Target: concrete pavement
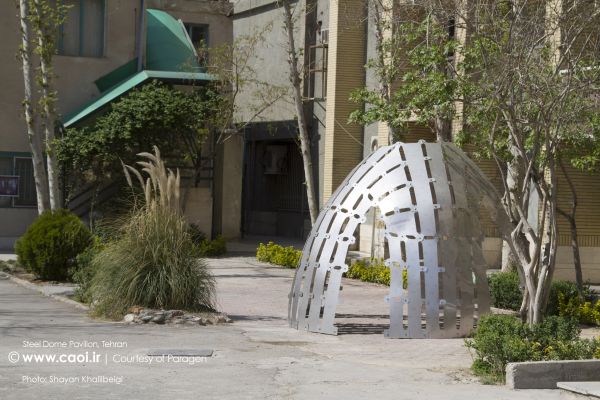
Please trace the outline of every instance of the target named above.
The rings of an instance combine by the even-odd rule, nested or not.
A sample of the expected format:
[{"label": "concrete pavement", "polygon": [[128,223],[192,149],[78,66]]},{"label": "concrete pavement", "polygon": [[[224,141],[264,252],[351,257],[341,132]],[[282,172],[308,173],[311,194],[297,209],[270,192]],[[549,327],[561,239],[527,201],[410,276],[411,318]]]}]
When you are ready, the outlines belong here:
[{"label": "concrete pavement", "polygon": [[[0,399],[145,399],[422,399],[564,399],[570,396],[555,390],[512,391],[504,387],[480,385],[468,372],[471,359],[461,340],[385,340],[380,332],[385,319],[378,317],[387,313],[382,299],[387,288],[354,281],[345,281],[339,313],[348,318],[341,319],[347,335],[330,336],[299,332],[286,326],[287,296],[294,271],[262,264],[249,257],[231,257],[209,260],[217,279],[220,309],[230,315],[235,322],[227,325],[197,327],[181,326],[135,325],[92,320],[82,311],[5,280],[0,280]],[[190,360],[176,359],[148,364],[146,356],[152,350],[181,349],[214,350],[214,356],[190,366]],[[32,354],[83,356],[85,352],[100,354],[100,362],[88,359],[82,363],[26,362],[22,357]],[[65,348],[44,348],[26,347],[37,343],[58,345],[56,342],[67,342]],[[11,352],[19,352],[17,363],[10,362]],[[102,347],[111,344],[125,343],[127,347]],[[109,378],[115,382],[101,383]]]}]

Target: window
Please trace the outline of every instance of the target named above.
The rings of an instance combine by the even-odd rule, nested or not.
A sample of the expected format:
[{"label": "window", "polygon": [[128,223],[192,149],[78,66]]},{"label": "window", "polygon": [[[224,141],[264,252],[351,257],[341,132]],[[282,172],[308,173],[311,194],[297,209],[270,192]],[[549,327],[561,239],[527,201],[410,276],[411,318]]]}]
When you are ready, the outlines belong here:
[{"label": "window", "polygon": [[[0,157],[0,175],[4,175],[13,176],[13,159],[6,157]],[[12,206],[12,197],[8,197],[0,196],[0,207],[8,207]]]},{"label": "window", "polygon": [[[327,79],[328,57],[328,29],[319,29],[318,34],[320,38],[317,40],[316,44],[311,45],[309,49],[308,66],[308,70],[309,74],[308,79],[308,99],[315,100],[324,100],[327,96]],[[321,25],[320,20],[319,22],[319,28]]]},{"label": "window", "polygon": [[105,0],[56,0],[61,2],[69,7],[66,20],[60,29],[58,43],[58,54],[66,56],[95,57],[102,57],[104,54],[104,36],[105,14]]},{"label": "window", "polygon": [[0,207],[34,207],[37,205],[35,183],[33,173],[33,166],[31,158],[26,156],[5,156],[0,154],[0,175],[18,176],[19,180],[18,197],[8,197],[0,196]]},{"label": "window", "polygon": [[191,24],[185,23],[184,25],[189,37],[190,37],[192,43],[196,49],[203,47],[207,47],[209,43],[208,41],[209,37],[209,26],[205,24]]},{"label": "window", "polygon": [[208,47],[209,26],[205,24],[191,24],[185,23],[184,26],[191,41],[194,47],[197,51],[199,65],[205,67],[208,63],[208,56],[207,51],[202,50]]}]

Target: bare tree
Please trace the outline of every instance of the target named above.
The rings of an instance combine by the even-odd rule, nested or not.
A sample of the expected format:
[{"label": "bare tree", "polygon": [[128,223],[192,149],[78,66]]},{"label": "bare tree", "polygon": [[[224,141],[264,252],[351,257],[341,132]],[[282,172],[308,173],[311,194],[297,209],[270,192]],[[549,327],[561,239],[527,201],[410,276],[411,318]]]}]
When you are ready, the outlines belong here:
[{"label": "bare tree", "polygon": [[[231,43],[227,43],[214,47],[203,45],[197,50],[201,63],[208,61],[207,66],[208,72],[216,78],[214,86],[220,95],[218,104],[214,110],[214,116],[211,123],[218,132],[217,143],[222,143],[233,135],[241,134],[248,125],[261,119],[264,113],[277,102],[289,94],[289,88],[277,85],[272,82],[261,79],[256,68],[257,61],[263,62],[264,60],[256,60],[258,49],[266,40],[266,34],[272,30],[272,24],[268,24],[248,34],[237,36]],[[242,93],[246,95],[243,99],[239,99]]]},{"label": "bare tree", "polygon": [[[557,187],[559,163],[563,156],[569,155],[572,164],[595,153],[588,150],[598,146],[598,131],[593,121],[598,109],[592,99],[598,95],[600,76],[598,68],[600,12],[597,7],[579,2],[545,1],[542,7],[538,2],[519,0],[508,4],[476,2],[473,11],[478,23],[472,25],[471,43],[466,48],[464,75],[470,126],[463,139],[473,144],[496,161],[504,183],[504,208],[510,220],[510,227],[503,233],[518,261],[518,267],[524,286],[524,296],[521,311],[522,318],[530,323],[540,322],[543,318],[555,267],[558,242],[558,204]],[[531,214],[532,192],[539,196],[539,207]]]},{"label": "bare tree", "polygon": [[30,0],[31,12],[29,18],[34,30],[36,43],[35,52],[39,56],[38,83],[40,90],[40,106],[42,110],[42,124],[44,131],[44,137],[45,151],[47,163],[48,187],[50,207],[53,211],[60,208],[62,203],[60,197],[59,174],[54,148],[56,116],[55,106],[57,98],[56,92],[53,87],[52,59],[55,52],[55,42],[59,26],[64,23],[66,14],[66,6],[59,4],[52,4],[47,0]]},{"label": "bare tree", "polygon": [[[371,64],[378,75],[385,78],[399,72],[401,79],[389,95],[382,91],[361,88],[353,97],[364,107],[353,114],[357,122],[390,121],[401,127],[407,121],[429,122],[436,131],[447,130],[444,122],[456,116],[455,103],[463,103],[464,127],[456,139],[461,144],[469,145],[474,155],[495,160],[504,185],[503,208],[510,222],[501,226],[502,234],[515,256],[524,291],[521,315],[528,323],[539,323],[543,318],[555,266],[558,243],[558,213],[557,179],[560,159],[573,165],[598,162],[600,136],[597,121],[598,105],[592,100],[600,94],[600,9],[594,4],[579,2],[516,0],[510,2],[458,1],[448,9],[446,2],[431,0],[407,5],[414,9],[416,18],[406,18],[407,13],[395,12],[401,19],[391,24],[382,18],[384,28],[391,30],[387,35],[377,34],[383,41],[378,51],[385,53]],[[449,37],[449,28],[458,28],[456,20],[468,31],[467,40]],[[394,52],[404,47],[406,56],[395,61]],[[376,3],[389,3],[383,0],[371,0]]]},{"label": "bare tree", "polygon": [[31,40],[30,15],[29,0],[19,0],[18,4],[21,35],[21,44],[19,54],[22,64],[24,84],[24,98],[23,105],[28,139],[32,156],[35,186],[36,190],[38,213],[40,214],[47,210],[50,206],[48,188],[48,179],[44,165],[43,148],[43,140],[36,131],[36,124],[32,105],[33,99],[32,91],[33,81],[32,67],[31,63],[32,49],[30,44]]},{"label": "bare tree", "polygon": [[282,8],[283,12],[284,28],[287,35],[287,49],[289,68],[289,78],[293,92],[293,97],[298,124],[300,148],[302,156],[304,169],[305,181],[311,224],[315,223],[319,210],[314,184],[312,156],[311,149],[311,142],[305,115],[303,100],[302,71],[298,62],[300,55],[296,47],[295,39],[294,16],[289,0],[279,0],[278,3]]},{"label": "bare tree", "polygon": [[583,299],[584,293],[584,287],[583,276],[579,246],[576,218],[576,214],[578,203],[578,196],[573,182],[562,160],[560,160],[559,165],[564,177],[568,184],[571,195],[571,206],[569,211],[565,211],[561,207],[557,207],[557,212],[567,220],[569,224],[571,243],[574,264],[576,283],[579,294]]}]

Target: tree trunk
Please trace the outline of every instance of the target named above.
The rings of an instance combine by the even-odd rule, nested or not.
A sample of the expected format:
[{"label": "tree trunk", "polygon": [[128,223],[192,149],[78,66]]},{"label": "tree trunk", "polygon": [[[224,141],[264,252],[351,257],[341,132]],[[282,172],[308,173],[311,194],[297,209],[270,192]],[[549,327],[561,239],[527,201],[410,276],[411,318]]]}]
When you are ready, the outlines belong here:
[{"label": "tree trunk", "polygon": [[503,241],[502,244],[501,267],[501,272],[509,272],[515,270],[516,265],[518,265],[518,259],[514,255],[510,249],[510,247],[506,241]]},{"label": "tree trunk", "polygon": [[577,228],[576,221],[576,213],[578,202],[577,194],[574,185],[567,172],[563,162],[561,160],[559,164],[562,172],[569,186],[571,193],[571,211],[568,213],[561,209],[557,208],[558,213],[565,217],[569,223],[570,228],[571,244],[574,261],[574,265],[577,288],[580,296],[583,297],[583,279],[581,261],[579,249]]},{"label": "tree trunk", "polygon": [[24,86],[24,98],[23,105],[29,144],[31,149],[38,213],[40,214],[47,210],[50,206],[49,197],[48,180],[44,164],[44,160],[42,146],[42,141],[35,129],[35,119],[33,114],[32,101],[32,75],[31,58],[32,52],[30,44],[31,35],[29,21],[29,7],[28,0],[19,0],[21,37],[22,41],[20,52],[20,56],[22,63]]},{"label": "tree trunk", "polygon": [[312,163],[311,143],[306,120],[302,98],[302,82],[298,65],[298,55],[295,46],[293,17],[290,5],[289,0],[281,0],[280,3],[283,7],[285,29],[287,34],[288,46],[287,50],[290,73],[290,81],[292,85],[294,101],[298,123],[300,145],[304,168],[305,180],[309,211],[312,225],[314,224],[318,215],[318,210],[316,194],[314,188],[313,168]]},{"label": "tree trunk", "polygon": [[452,142],[451,127],[451,123],[448,119],[438,116],[434,119],[434,123],[437,140],[439,142]]},{"label": "tree trunk", "polygon": [[34,0],[35,10],[38,22],[36,29],[36,34],[38,42],[38,48],[40,55],[40,70],[39,83],[41,90],[41,103],[43,110],[43,124],[45,136],[45,147],[47,166],[49,196],[50,206],[51,210],[58,210],[61,206],[59,184],[58,169],[54,149],[55,128],[54,99],[54,94],[52,89],[51,74],[51,59],[53,50],[47,41],[48,32],[45,31],[42,20],[43,16],[41,9],[42,5],[40,0]]}]

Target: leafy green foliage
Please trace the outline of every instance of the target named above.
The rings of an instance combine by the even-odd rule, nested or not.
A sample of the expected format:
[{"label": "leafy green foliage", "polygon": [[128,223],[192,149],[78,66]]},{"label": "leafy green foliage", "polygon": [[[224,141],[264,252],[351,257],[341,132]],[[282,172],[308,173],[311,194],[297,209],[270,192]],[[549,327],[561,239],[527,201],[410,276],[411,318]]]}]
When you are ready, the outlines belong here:
[{"label": "leafy green foliage", "polygon": [[57,155],[62,167],[79,178],[90,172],[97,178],[110,178],[122,172],[121,161],[127,164],[134,164],[136,155],[141,152],[150,152],[155,144],[169,157],[180,166],[187,162],[199,163],[200,149],[207,135],[210,119],[215,109],[219,107],[220,97],[208,88],[199,88],[191,92],[184,92],[155,81],[133,90],[127,95],[112,104],[110,111],[100,117],[90,126],[69,129],[57,144]]},{"label": "leafy green foliage", "polygon": [[190,224],[188,227],[188,231],[190,235],[192,240],[198,247],[199,257],[214,257],[224,255],[227,251],[226,242],[225,238],[219,235],[213,240],[208,239],[205,233],[195,224]]},{"label": "leafy green foliage", "polygon": [[558,293],[558,307],[560,315],[570,315],[577,319],[582,323],[590,325],[600,325],[600,300],[583,301],[579,296],[575,296],[568,298],[562,293]]},{"label": "leafy green foliage", "polygon": [[93,260],[103,248],[103,244],[98,236],[94,236],[93,244],[77,256],[76,259],[78,268],[72,272],[72,280],[79,285],[74,292],[74,299],[77,301],[88,304],[92,302],[91,291],[91,283],[96,271],[96,264],[92,263]]},{"label": "leafy green foliage", "polygon": [[[448,55],[457,51],[458,43],[447,35],[446,28],[429,16],[422,20],[402,21],[394,25],[393,33],[389,38],[381,39],[378,49],[378,57],[369,60],[366,67],[374,73],[380,87],[373,89],[367,87],[354,90],[349,98],[361,107],[350,114],[349,121],[354,123],[367,124],[379,121],[385,121],[394,133],[394,141],[402,140],[404,131],[411,121],[435,127],[435,120],[449,120],[454,116],[458,86],[457,81],[448,71]],[[382,28],[390,28],[381,21]]]},{"label": "leafy green foliage", "polygon": [[39,216],[30,226],[24,235],[16,242],[15,249],[19,263],[28,271],[45,280],[68,280],[71,276],[71,271],[75,270],[77,266],[76,257],[90,245],[92,238],[91,234],[78,217],[66,210],[61,209],[53,212],[48,211]]},{"label": "leafy green foliage", "polygon": [[[391,278],[391,271],[384,263],[382,259],[375,259],[370,260],[366,259],[359,260],[352,264],[345,276],[351,279],[358,279],[362,281],[383,284],[389,286]],[[403,267],[402,271],[403,289],[407,289],[408,283],[408,270]]]},{"label": "leafy green foliage", "polygon": [[206,240],[206,235],[204,232],[197,224],[192,223],[188,225],[188,232],[190,235],[192,240],[196,245],[201,246],[202,242]]},{"label": "leafy green foliage", "polygon": [[199,252],[201,257],[214,257],[224,255],[227,251],[226,242],[225,238],[219,235],[213,240],[207,239],[201,240],[199,247]]},{"label": "leafy green foliage", "polygon": [[520,283],[518,274],[515,272],[497,272],[488,277],[488,282],[493,306],[499,308],[513,310],[519,310],[522,302],[522,292],[520,288]]},{"label": "leafy green foliage", "polygon": [[302,252],[294,248],[293,246],[283,247],[272,242],[268,242],[267,244],[260,243],[256,253],[257,260],[290,268],[296,268],[299,263],[302,256]]},{"label": "leafy green foliage", "polygon": [[510,362],[539,361],[545,360],[584,359],[595,358],[600,348],[600,340],[578,339],[580,331],[576,319],[555,316],[546,318],[543,323],[530,326],[511,316],[505,315],[487,315],[481,317],[476,330],[472,338],[465,341],[467,347],[474,350],[475,356],[472,368],[476,374],[491,382],[503,382],[506,365]]},{"label": "leafy green foliage", "polygon": [[552,283],[547,308],[547,314],[552,315],[566,315],[561,313],[560,312],[560,297],[567,301],[574,298],[578,298],[579,296],[576,284],[573,282],[557,280]]},{"label": "leafy green foliage", "polygon": [[[44,111],[44,118],[54,117],[55,111],[55,105],[58,99],[57,93],[52,82],[54,78],[52,62],[53,58],[56,53],[56,47],[58,35],[61,27],[67,19],[68,11],[72,6],[49,0],[28,0],[28,6],[29,14],[27,19],[33,31],[33,37],[29,38],[32,44],[34,54],[36,54],[44,64],[44,68],[38,68],[36,72],[36,82],[41,89],[40,91],[41,95],[38,102],[40,109]],[[48,144],[51,150],[51,144]]]},{"label": "leafy green foliage", "polygon": [[[576,284],[569,281],[556,280],[552,282],[546,311],[546,315],[557,315],[576,318],[582,323],[595,324],[600,324],[595,318],[594,309],[600,310],[600,306],[593,301],[595,295],[587,284],[584,288],[584,299],[580,299]],[[520,308],[522,300],[522,293],[519,278],[517,272],[496,272],[488,278],[490,291],[492,298],[492,306],[500,308],[518,311]]]}]

